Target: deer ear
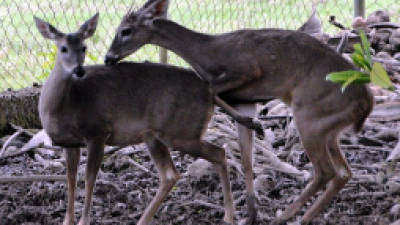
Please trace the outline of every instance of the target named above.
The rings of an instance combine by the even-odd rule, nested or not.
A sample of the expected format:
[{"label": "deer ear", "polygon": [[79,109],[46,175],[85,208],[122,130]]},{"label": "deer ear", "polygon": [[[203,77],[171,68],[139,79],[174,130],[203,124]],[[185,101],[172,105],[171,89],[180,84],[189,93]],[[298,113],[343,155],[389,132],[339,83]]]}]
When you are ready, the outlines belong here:
[{"label": "deer ear", "polygon": [[34,17],[34,18],[36,25],[37,28],[42,35],[44,37],[48,39],[55,40],[60,38],[64,36],[64,34],[48,23],[36,17]]},{"label": "deer ear", "polygon": [[169,3],[169,0],[149,0],[143,7],[140,11],[144,14],[146,19],[154,20],[160,18],[164,18],[167,16],[167,12]]},{"label": "deer ear", "polygon": [[96,13],[95,15],[88,20],[83,24],[82,24],[77,33],[83,34],[82,35],[84,39],[85,39],[92,36],[94,33],[96,29],[98,23],[99,13]]},{"label": "deer ear", "polygon": [[311,35],[322,32],[322,28],[321,21],[317,14],[316,9],[313,9],[312,13],[310,17],[298,30],[299,31],[306,33],[310,35]]}]

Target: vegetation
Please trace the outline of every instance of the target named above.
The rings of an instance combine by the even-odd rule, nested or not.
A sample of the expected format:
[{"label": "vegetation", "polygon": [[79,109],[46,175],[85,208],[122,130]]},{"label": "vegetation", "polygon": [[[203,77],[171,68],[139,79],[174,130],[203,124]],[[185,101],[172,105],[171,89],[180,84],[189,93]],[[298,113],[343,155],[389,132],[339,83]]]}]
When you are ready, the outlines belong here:
[{"label": "vegetation", "polygon": [[354,52],[352,55],[352,60],[355,65],[361,69],[359,70],[351,70],[331,73],[327,75],[326,79],[331,81],[342,85],[342,92],[351,84],[355,84],[372,83],[378,86],[389,90],[394,91],[395,89],[387,73],[383,67],[380,63],[372,63],[370,44],[364,32],[365,31],[360,31],[361,45],[360,43],[354,44]]},{"label": "vegetation", "polygon": [[[33,23],[33,15],[43,18],[66,32],[73,30],[96,12],[100,12],[100,23],[95,36],[88,40],[88,51],[93,57],[88,57],[86,64],[101,63],[119,22],[133,2],[134,9],[140,7],[146,0],[104,0],[100,1],[92,0],[64,0],[60,1],[40,0],[23,1],[19,0],[0,0],[0,35],[1,39],[0,46],[0,91],[10,87],[17,88],[28,86],[35,82],[40,82],[50,72],[54,58],[54,49],[51,42],[43,39],[38,33]],[[256,28],[275,27],[296,29],[307,19],[311,12],[313,4],[322,1],[290,0],[183,0],[171,0],[169,17],[178,22],[196,31],[213,33],[226,32],[241,28]],[[327,23],[329,15],[336,15],[339,21],[350,24],[353,14],[352,1],[336,0],[324,1],[318,5],[318,12],[323,22],[324,30],[331,33],[336,32],[335,28]],[[395,0],[367,1],[367,13],[380,9],[389,9],[393,15],[400,15],[400,4],[395,4]],[[128,59],[133,60],[141,60],[158,61],[158,48],[153,46],[146,46]],[[169,53],[169,63],[182,66],[188,65],[173,53]]]}]

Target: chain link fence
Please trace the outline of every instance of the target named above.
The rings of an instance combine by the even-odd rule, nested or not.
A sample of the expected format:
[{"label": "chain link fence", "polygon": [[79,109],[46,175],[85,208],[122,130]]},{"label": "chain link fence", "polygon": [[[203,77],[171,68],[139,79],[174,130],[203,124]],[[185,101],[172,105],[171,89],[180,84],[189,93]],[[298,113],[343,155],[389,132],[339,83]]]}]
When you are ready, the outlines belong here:
[{"label": "chain link fence", "polygon": [[[144,4],[145,0],[62,0],[58,1],[50,0],[0,0],[0,92],[9,88],[16,89],[30,86],[34,83],[41,83],[49,74],[55,61],[55,47],[52,42],[43,38],[37,31],[33,21],[34,15],[49,22],[59,29],[64,32],[71,32],[76,30],[80,24],[97,12],[100,12],[100,21],[95,35],[87,41],[88,47],[88,55],[86,64],[101,63],[114,35],[115,30],[124,14],[132,6],[137,8]],[[310,16],[312,10],[315,6],[323,23],[324,31],[330,33],[338,31],[327,22],[330,15],[335,15],[338,21],[350,26],[354,13],[354,0],[348,0],[170,0],[169,18],[181,24],[197,31],[211,33],[225,32],[243,28],[259,28],[274,27],[296,29]],[[389,11],[393,22],[400,22],[400,5],[397,0],[365,0],[365,11],[367,15],[375,10],[381,9]],[[133,60],[140,61],[146,60],[159,62],[159,49],[154,46],[146,46],[129,58]],[[187,66],[182,59],[169,52],[168,62],[175,65]]]}]

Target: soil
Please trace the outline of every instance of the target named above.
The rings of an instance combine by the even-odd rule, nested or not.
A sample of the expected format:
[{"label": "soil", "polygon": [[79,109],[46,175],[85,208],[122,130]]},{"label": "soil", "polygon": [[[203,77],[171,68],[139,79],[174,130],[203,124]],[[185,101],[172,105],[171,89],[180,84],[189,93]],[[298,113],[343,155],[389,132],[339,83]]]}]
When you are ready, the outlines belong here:
[{"label": "soil", "polygon": [[[386,225],[400,218],[399,209],[399,190],[400,179],[394,175],[388,176],[386,158],[397,142],[397,136],[389,134],[398,128],[397,121],[379,122],[368,120],[362,132],[357,135],[346,132],[341,139],[341,146],[353,170],[354,177],[327,206],[323,212],[311,224],[359,225]],[[94,190],[93,206],[91,212],[91,224],[135,224],[155,194],[160,180],[154,176],[157,172],[143,144],[125,148],[110,155],[106,155]],[[223,212],[223,195],[217,175],[214,173],[197,178],[186,172],[195,159],[172,150],[173,159],[182,177],[162,204],[153,220],[152,225],[206,225],[222,224]],[[0,225],[22,224],[61,224],[66,211],[66,183],[61,181],[0,183]],[[268,224],[276,216],[278,211],[284,210],[306,186],[307,182],[302,182],[290,175],[269,167],[255,151],[256,183],[259,211],[257,224]],[[44,165],[34,155],[39,154],[45,160],[64,163],[61,150],[36,150],[14,157],[9,157],[0,160],[0,176],[43,175],[57,174],[62,175],[66,173],[64,166]],[[283,145],[297,136],[288,135],[287,120],[262,122],[264,126],[272,131],[273,137],[271,142],[272,150],[283,161],[287,161],[298,169],[312,172],[312,168],[298,140],[289,149]],[[245,190],[244,177],[235,168],[230,167],[230,176],[235,204],[237,224],[246,218]],[[225,117],[223,113],[217,111],[218,117],[214,117],[210,125],[206,138],[219,145],[236,139],[215,128],[215,124],[222,123],[218,118]],[[75,217],[77,222],[80,217],[84,199],[84,162],[80,167]],[[313,197],[288,224],[298,224],[305,211],[317,199]],[[130,158],[150,171],[146,172],[129,162]],[[11,147],[6,151],[19,151],[21,146]],[[236,151],[231,156],[239,160],[238,149],[228,151]],[[224,122],[236,132],[230,120]],[[363,179],[371,176],[373,180]],[[82,159],[86,159],[84,150]],[[398,166],[395,171],[398,175]],[[383,129],[387,134],[382,134]]]}]

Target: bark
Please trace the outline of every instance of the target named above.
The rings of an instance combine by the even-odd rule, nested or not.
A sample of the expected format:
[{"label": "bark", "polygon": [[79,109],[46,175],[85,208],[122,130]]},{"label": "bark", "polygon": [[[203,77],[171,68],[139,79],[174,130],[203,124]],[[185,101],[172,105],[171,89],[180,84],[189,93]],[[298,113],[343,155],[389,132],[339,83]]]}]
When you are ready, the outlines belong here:
[{"label": "bark", "polygon": [[0,136],[2,135],[7,126],[5,111],[1,106],[0,108]]},{"label": "bark", "polygon": [[8,91],[0,93],[0,135],[8,123],[11,123],[20,126],[24,128],[41,128],[41,125],[38,113],[38,103],[40,92],[40,87],[32,87],[14,91]]}]

